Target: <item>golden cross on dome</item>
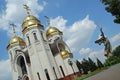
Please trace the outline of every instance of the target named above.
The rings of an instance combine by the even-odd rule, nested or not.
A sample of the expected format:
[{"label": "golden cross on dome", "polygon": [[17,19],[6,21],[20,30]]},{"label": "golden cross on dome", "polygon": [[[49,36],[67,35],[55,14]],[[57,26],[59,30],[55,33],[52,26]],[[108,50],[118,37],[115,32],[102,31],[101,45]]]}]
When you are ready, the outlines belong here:
[{"label": "golden cross on dome", "polygon": [[30,9],[28,5],[25,4],[23,5],[25,10],[26,10],[28,15],[30,15]]},{"label": "golden cross on dome", "polygon": [[45,16],[44,16],[49,27],[50,23],[49,17]]},{"label": "golden cross on dome", "polygon": [[15,36],[16,34],[16,33],[15,29],[16,25],[13,23],[9,25],[13,27],[13,32]]}]

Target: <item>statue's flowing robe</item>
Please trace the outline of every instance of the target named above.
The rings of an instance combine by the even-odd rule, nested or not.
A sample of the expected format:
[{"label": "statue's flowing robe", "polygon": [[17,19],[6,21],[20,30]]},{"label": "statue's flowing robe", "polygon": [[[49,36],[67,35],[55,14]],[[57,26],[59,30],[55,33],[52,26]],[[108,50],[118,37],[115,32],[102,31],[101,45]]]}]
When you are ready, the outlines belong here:
[{"label": "statue's flowing robe", "polygon": [[104,51],[106,56],[109,56],[111,53],[111,45],[108,39],[106,39],[104,43],[105,48]]}]

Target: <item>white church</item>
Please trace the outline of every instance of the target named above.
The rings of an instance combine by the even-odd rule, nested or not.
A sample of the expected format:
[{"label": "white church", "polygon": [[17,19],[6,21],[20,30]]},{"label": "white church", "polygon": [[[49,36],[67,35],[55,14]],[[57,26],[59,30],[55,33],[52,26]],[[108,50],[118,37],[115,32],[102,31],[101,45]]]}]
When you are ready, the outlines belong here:
[{"label": "white church", "polygon": [[[20,37],[16,35],[14,27],[16,25],[13,25],[14,36],[10,40],[8,45],[7,48],[9,55],[11,63],[12,72],[13,78],[13,80],[74,80],[74,78],[80,74],[75,61],[73,58],[73,56],[69,48],[65,42],[63,38],[63,32],[62,32],[55,27],[53,27],[49,25],[48,27],[49,27],[47,31],[45,33],[44,27],[38,19],[34,16],[29,14],[28,10],[27,12],[28,14],[24,19],[22,25],[22,33],[25,39],[25,41]],[[26,9],[28,8],[27,6]]]}]

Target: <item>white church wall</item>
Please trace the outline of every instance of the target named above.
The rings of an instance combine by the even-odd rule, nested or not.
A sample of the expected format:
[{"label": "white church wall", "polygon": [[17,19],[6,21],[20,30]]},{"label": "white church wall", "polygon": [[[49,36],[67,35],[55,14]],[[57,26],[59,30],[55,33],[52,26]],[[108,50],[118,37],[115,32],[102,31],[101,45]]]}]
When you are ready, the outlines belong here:
[{"label": "white church wall", "polygon": [[56,62],[59,68],[60,73],[62,76],[63,78],[64,76],[62,73],[62,72],[60,68],[60,66],[62,66],[65,76],[69,75],[68,74],[68,72],[64,62],[60,54],[58,53],[55,57]]},{"label": "white church wall", "polygon": [[[47,69],[51,79],[52,80],[56,79],[55,78],[55,76],[52,69],[52,65],[51,67],[52,64],[50,64],[50,59],[49,61],[48,56],[45,51],[44,40],[41,38],[43,38],[40,31],[38,29],[40,28],[33,28],[35,29],[30,29],[32,30],[28,31],[26,35],[29,36],[31,44],[30,46],[32,47],[28,49],[28,51],[29,52],[31,53],[29,50],[31,50],[32,48],[33,51],[32,56],[35,56],[35,60],[34,58],[31,59],[35,61],[33,65],[40,64],[41,64],[42,68],[41,69],[43,70],[43,73],[45,69]],[[38,43],[36,40],[36,43],[33,35],[34,34],[32,34],[34,31],[37,35]],[[40,67],[37,68],[36,66],[36,70],[39,70],[40,68]],[[35,69],[35,66],[34,67]]]}]

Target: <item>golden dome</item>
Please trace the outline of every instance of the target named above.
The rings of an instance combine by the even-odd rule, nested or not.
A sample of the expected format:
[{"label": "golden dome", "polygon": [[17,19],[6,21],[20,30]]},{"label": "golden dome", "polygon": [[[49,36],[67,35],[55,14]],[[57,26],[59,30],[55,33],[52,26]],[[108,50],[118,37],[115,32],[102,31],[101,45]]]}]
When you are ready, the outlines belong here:
[{"label": "golden dome", "polygon": [[60,52],[62,53],[61,54],[62,58],[73,57],[72,53],[67,52],[69,51],[64,50]]},{"label": "golden dome", "polygon": [[64,34],[55,27],[49,27],[49,28],[46,32],[46,36],[47,38],[53,35],[58,34]]},{"label": "golden dome", "polygon": [[31,15],[28,15],[24,20],[22,26],[23,31],[22,29],[23,34],[27,29],[29,29],[35,27],[41,27],[43,29],[44,28],[42,24],[41,26],[41,22],[35,17]]},{"label": "golden dome", "polygon": [[13,46],[17,45],[21,45],[25,46],[26,45],[23,39],[15,35],[10,41],[7,47],[7,49],[11,48]]}]

